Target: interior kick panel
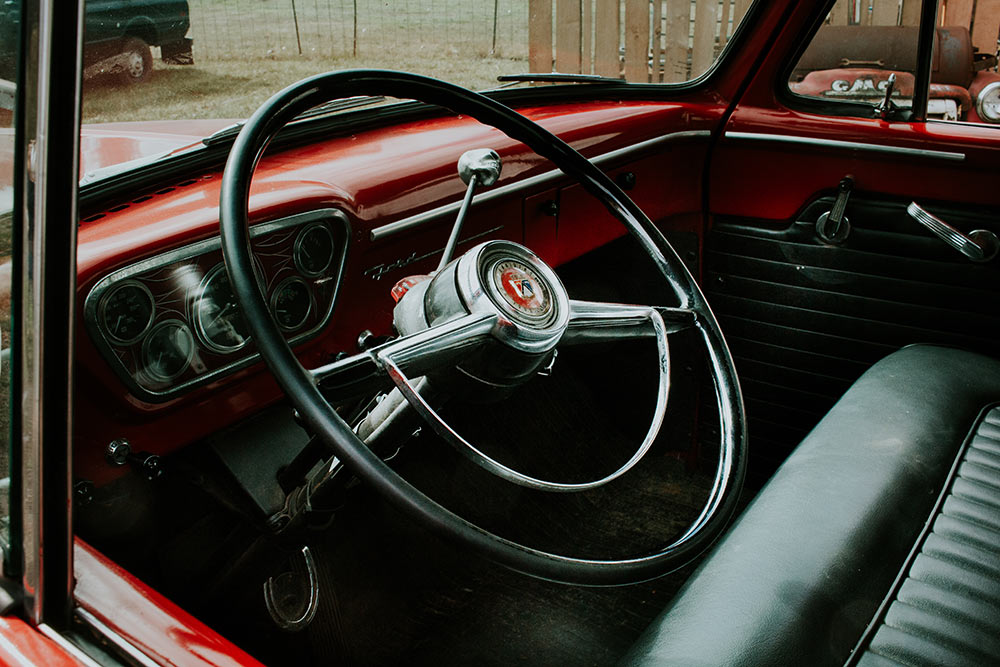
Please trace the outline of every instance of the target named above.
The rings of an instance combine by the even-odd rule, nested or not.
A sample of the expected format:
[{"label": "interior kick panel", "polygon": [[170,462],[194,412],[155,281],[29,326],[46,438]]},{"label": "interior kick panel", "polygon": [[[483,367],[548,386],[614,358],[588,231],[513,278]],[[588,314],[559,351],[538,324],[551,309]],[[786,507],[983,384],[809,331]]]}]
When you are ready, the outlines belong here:
[{"label": "interior kick panel", "polygon": [[[909,199],[883,199],[855,193],[845,210],[852,230],[840,247],[822,242],[815,233],[816,220],[833,206],[834,196],[823,196],[806,205],[791,223],[776,229],[774,223],[730,217],[717,217],[706,241],[706,292],[731,347],[745,397],[749,431],[756,461],[768,468],[780,462],[870,365],[898,348],[915,343],[937,343],[997,355],[1000,326],[1000,258],[977,265],[929,233],[905,212]],[[917,202],[963,232],[987,228],[1000,234],[1000,211]]]}]

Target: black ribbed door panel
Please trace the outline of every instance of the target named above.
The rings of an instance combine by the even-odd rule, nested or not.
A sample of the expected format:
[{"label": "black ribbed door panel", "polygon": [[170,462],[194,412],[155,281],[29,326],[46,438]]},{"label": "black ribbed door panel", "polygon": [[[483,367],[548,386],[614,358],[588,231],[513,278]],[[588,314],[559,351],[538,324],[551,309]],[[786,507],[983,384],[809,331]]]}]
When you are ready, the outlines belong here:
[{"label": "black ribbed door panel", "polygon": [[[757,462],[771,468],[801,440],[853,382],[873,363],[902,346],[914,343],[933,343],[954,346],[995,355],[1000,353],[1000,260],[980,265],[967,260],[922,229],[905,214],[905,202],[853,200],[848,210],[854,229],[842,247],[822,244],[815,235],[813,221],[833,202],[822,198],[804,211],[800,221],[778,230],[731,219],[717,221],[707,239],[705,282],[707,296],[733,352],[746,402],[751,445]],[[932,210],[962,229],[998,227],[987,212]]]}]

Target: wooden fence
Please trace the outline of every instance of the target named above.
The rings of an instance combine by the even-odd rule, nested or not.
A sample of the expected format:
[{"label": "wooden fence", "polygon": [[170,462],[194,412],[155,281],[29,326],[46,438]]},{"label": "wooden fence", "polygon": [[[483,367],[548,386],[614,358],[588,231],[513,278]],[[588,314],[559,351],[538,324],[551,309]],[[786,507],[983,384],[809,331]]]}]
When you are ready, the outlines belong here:
[{"label": "wooden fence", "polygon": [[753,0],[529,0],[529,65],[532,71],[594,74],[615,77],[623,76],[631,82],[675,82],[687,80],[707,70],[744,15]]},{"label": "wooden fence", "polygon": [[[632,82],[679,82],[695,78],[708,69],[721,52],[751,5],[753,0],[529,0],[529,64],[531,71],[594,74],[613,77],[623,77]],[[921,0],[837,0],[827,20],[832,24],[893,25],[918,25]],[[997,36],[1000,19],[1000,0],[943,0],[938,14],[942,25],[962,25],[971,29],[973,44],[982,51],[992,53],[997,50]]]}]

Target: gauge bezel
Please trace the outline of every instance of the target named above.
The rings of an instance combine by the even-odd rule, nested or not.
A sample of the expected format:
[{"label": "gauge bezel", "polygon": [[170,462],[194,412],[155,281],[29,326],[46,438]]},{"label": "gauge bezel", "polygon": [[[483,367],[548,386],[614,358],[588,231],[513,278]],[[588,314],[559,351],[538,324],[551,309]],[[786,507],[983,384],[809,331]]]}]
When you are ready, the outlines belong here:
[{"label": "gauge bezel", "polygon": [[[114,342],[121,345],[131,345],[143,338],[153,325],[156,314],[156,305],[152,293],[145,284],[137,280],[124,280],[117,283],[102,296],[98,309],[98,324],[104,335]],[[107,324],[106,317],[108,305],[114,295],[128,287],[137,287],[145,293],[150,305],[150,315],[141,332],[132,338],[124,339],[115,335]]]},{"label": "gauge bezel", "polygon": [[208,271],[202,279],[198,286],[196,296],[191,302],[191,306],[189,310],[189,319],[193,325],[194,331],[197,338],[197,342],[210,351],[220,354],[230,354],[245,348],[250,339],[249,333],[243,342],[233,346],[222,345],[212,340],[205,330],[202,320],[200,305],[205,298],[205,293],[212,281],[217,279],[220,273],[225,274],[228,281],[224,262],[219,262]]},{"label": "gauge bezel", "polygon": [[[147,334],[143,341],[141,358],[142,362],[140,372],[155,382],[160,383],[170,382],[180,376],[189,369],[193,360],[197,343],[196,339],[189,326],[180,319],[172,318],[155,324]],[[150,351],[150,342],[159,331],[172,326],[177,326],[184,331],[190,340],[190,347],[185,362],[177,373],[170,375],[166,375],[154,372],[150,368],[147,357]]]},{"label": "gauge bezel", "polygon": [[976,108],[977,113],[981,120],[993,124],[1000,123],[1000,118],[995,119],[988,116],[984,111],[985,103],[985,99],[988,94],[1000,87],[1000,81],[994,81],[983,87],[977,95]]},{"label": "gauge bezel", "polygon": [[[294,332],[306,324],[315,307],[315,297],[307,282],[301,276],[289,276],[281,281],[273,291],[270,297],[269,302],[270,309],[273,316],[280,329],[285,332]],[[308,297],[308,307],[298,324],[292,327],[287,327],[283,325],[277,315],[277,300],[280,293],[284,288],[291,284],[299,284],[304,288]]]},{"label": "gauge bezel", "polygon": [[[151,256],[113,271],[96,282],[87,294],[83,304],[84,322],[93,343],[130,394],[149,405],[159,404],[182,396],[192,390],[223,378],[258,362],[261,357],[253,346],[233,355],[212,355],[222,362],[209,370],[168,385],[147,382],[140,376],[142,357],[134,355],[135,367],[126,364],[127,347],[108,336],[99,323],[98,313],[101,300],[107,292],[126,280],[143,281],[143,276],[175,263],[192,260],[221,249],[221,239],[215,236]],[[315,323],[288,336],[289,344],[296,346],[314,338],[330,323],[338,300],[351,236],[351,224],[346,214],[338,209],[321,208],[251,225],[249,232],[251,239],[288,230],[298,232],[296,228],[320,221],[334,233],[335,258],[325,277],[330,279],[332,294],[320,304],[314,301],[314,308],[320,307]],[[179,315],[181,320],[190,317],[188,304]],[[163,307],[158,307],[157,316],[166,317]],[[288,252],[293,252],[294,242],[292,237]],[[286,270],[293,271],[293,266],[289,265]],[[195,342],[203,349],[195,335]]]},{"label": "gauge bezel", "polygon": [[[333,263],[336,253],[336,240],[332,231],[326,223],[322,221],[315,221],[304,226],[298,233],[294,242],[293,249],[293,260],[296,268],[303,276],[310,277],[318,277],[324,275]],[[323,229],[330,241],[331,251],[325,262],[324,266],[319,271],[310,271],[305,268],[301,259],[302,249],[302,245],[307,235],[317,228]]]}]

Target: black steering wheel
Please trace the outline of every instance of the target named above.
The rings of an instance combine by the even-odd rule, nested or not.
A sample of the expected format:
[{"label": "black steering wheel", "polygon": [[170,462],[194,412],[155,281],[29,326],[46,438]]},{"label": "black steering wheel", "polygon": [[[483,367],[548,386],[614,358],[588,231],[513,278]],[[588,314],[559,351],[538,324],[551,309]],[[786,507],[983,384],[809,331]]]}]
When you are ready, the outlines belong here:
[{"label": "black steering wheel", "polygon": [[[717,323],[693,277],[664,237],[611,179],[559,138],[502,104],[458,86],[414,74],[376,70],[353,70],[317,75],[286,88],[265,102],[248,120],[233,144],[224,174],[220,198],[222,249],[231,285],[260,353],[308,427],[328,444],[342,463],[396,507],[436,534],[456,541],[507,567],[547,580],[589,585],[613,585],[649,580],[685,565],[719,537],[734,512],[745,472],[746,450],[745,416],[733,362]],[[524,246],[503,241],[478,245],[445,268],[425,288],[441,292],[432,302],[450,304],[424,314],[426,325],[384,345],[320,369],[305,369],[297,360],[275,322],[258,287],[249,243],[248,202],[252,172],[269,142],[284,125],[304,111],[331,100],[356,95],[383,95],[435,104],[494,127],[552,161],[563,173],[579,182],[617,217],[647,254],[679,303],[679,307],[627,306],[570,300],[555,273]],[[433,412],[407,378],[432,374],[436,369],[463,363],[472,350],[487,346],[525,359],[529,369],[541,363],[557,345],[611,337],[656,336],[660,365],[660,389],[654,422],[642,445],[626,466],[607,478],[577,485],[536,480],[481,457],[474,447],[464,453],[486,469],[518,484],[557,491],[574,491],[606,483],[638,461],[656,435],[666,402],[667,332],[696,327],[707,353],[719,409],[721,440],[714,483],[701,514],[680,538],[651,553],[615,560],[583,559],[541,551],[497,536],[457,516],[416,489],[373,453],[338,415],[321,393],[319,383],[388,387],[393,382],[423,417],[446,439],[450,430]],[[522,304],[509,290],[511,280],[522,280],[534,296]]]}]

